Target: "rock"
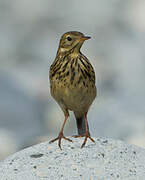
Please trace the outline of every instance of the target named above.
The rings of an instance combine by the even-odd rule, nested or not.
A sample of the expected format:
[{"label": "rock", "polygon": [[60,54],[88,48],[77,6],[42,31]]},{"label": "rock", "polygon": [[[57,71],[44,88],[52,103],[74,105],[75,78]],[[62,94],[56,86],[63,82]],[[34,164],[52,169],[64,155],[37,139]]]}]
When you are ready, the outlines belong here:
[{"label": "rock", "polygon": [[50,144],[47,142],[42,143],[25,149],[12,155],[0,163],[0,174],[1,180],[15,180],[19,179],[24,180],[36,180],[49,179],[53,180],[62,179],[77,179],[89,180],[93,179],[102,180],[137,180],[135,179],[142,180],[142,177],[145,177],[145,150],[141,148],[134,145],[130,145],[118,140],[109,139],[105,138],[94,138],[97,142],[94,144],[88,140],[87,144],[82,150],[80,147],[82,143],[83,139],[79,138],[77,139],[73,139],[73,144],[62,139],[62,146],[63,150],[59,150],[57,143]]}]

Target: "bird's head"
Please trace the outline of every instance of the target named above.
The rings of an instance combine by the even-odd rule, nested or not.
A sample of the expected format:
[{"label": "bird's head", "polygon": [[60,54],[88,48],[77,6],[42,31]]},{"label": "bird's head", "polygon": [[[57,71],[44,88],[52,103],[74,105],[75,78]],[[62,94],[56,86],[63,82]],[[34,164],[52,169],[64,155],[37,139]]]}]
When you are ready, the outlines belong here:
[{"label": "bird's head", "polygon": [[69,32],[68,32],[62,35],[61,39],[60,40],[58,51],[58,53],[66,53],[72,50],[76,51],[74,52],[79,52],[80,49],[85,40],[87,40],[91,38],[87,36],[84,36],[84,34],[80,32],[75,31],[71,31]]}]

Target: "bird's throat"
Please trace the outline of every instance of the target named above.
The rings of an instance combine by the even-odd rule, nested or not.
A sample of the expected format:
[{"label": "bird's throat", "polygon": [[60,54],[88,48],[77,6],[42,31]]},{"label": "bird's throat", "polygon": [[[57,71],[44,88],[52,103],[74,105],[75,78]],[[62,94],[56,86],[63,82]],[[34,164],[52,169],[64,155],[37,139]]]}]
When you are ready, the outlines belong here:
[{"label": "bird's throat", "polygon": [[78,43],[74,46],[69,48],[67,47],[59,47],[57,54],[58,56],[58,54],[64,56],[62,55],[67,55],[68,54],[72,57],[77,57],[80,52],[80,49],[82,45],[82,43],[78,42],[80,43]]}]

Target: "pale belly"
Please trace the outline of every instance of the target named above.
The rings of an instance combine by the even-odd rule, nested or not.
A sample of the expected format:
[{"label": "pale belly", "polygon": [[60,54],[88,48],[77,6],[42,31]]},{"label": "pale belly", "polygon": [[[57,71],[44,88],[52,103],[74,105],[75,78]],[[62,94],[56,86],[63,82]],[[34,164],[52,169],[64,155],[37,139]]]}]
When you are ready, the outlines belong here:
[{"label": "pale belly", "polygon": [[68,110],[77,111],[87,111],[92,103],[96,96],[96,87],[91,85],[91,87],[84,87],[83,85],[79,85],[76,87],[72,86],[74,85],[68,87],[64,86],[60,85],[62,86],[57,85],[56,87],[53,83],[53,86],[51,88],[51,93],[54,98],[59,104],[62,103]]}]

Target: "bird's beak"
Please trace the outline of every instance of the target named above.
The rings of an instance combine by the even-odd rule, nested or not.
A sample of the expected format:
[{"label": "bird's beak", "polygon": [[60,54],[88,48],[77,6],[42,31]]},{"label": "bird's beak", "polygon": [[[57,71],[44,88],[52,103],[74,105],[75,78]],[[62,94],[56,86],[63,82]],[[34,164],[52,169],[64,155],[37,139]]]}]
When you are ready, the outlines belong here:
[{"label": "bird's beak", "polygon": [[82,41],[84,41],[89,39],[92,38],[88,36],[84,36],[79,39]]}]

